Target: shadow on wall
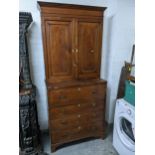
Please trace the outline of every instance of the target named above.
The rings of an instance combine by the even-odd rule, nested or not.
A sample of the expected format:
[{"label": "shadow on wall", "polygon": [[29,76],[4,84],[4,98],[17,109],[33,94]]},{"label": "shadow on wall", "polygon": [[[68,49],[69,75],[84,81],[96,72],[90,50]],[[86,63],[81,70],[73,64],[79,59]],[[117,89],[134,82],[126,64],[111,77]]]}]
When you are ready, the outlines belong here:
[{"label": "shadow on wall", "polygon": [[[103,78],[107,79],[109,74],[109,67],[108,67],[110,64],[110,49],[111,45],[112,29],[112,24],[113,16],[109,17],[106,17],[105,15],[104,28],[103,37],[104,37],[103,39],[103,53],[104,51],[103,55],[105,56],[102,56],[106,58],[104,59],[103,57],[104,61],[104,69],[103,67],[105,77]],[[105,42],[106,40],[106,43],[104,43]]]},{"label": "shadow on wall", "polygon": [[[111,53],[110,52],[111,45],[112,29],[113,16],[107,17],[105,16],[104,22],[103,37],[104,37],[103,40],[103,58],[102,56],[103,61],[101,62],[103,62],[101,68],[102,66],[104,67],[100,70],[104,72],[100,75],[104,75],[101,77],[107,80],[108,80],[109,70]],[[107,89],[106,104],[106,120],[108,123],[109,118],[110,106],[109,102],[110,104],[111,88],[109,86],[108,82],[107,84]]]},{"label": "shadow on wall", "polygon": [[[34,17],[34,21],[29,29],[28,38],[29,57],[30,68],[31,76],[33,82],[36,86],[36,96],[38,115],[38,119],[40,126],[41,130],[45,130],[48,129],[48,115],[47,94],[45,80],[45,76],[44,62],[42,46],[41,33],[41,25],[39,21],[37,19],[39,18],[33,14],[31,15]],[[40,19],[40,16],[39,17]]]},{"label": "shadow on wall", "polygon": [[36,22],[35,24],[34,20],[29,28],[28,32],[29,31],[27,38],[28,36],[28,41],[27,39],[28,43],[27,41],[28,45],[28,50],[30,51],[29,54],[29,60],[30,68],[31,78],[34,84],[34,74],[33,59],[33,54],[32,53],[34,52],[34,48],[33,50],[31,42],[32,38],[33,30],[34,30],[36,26]]}]

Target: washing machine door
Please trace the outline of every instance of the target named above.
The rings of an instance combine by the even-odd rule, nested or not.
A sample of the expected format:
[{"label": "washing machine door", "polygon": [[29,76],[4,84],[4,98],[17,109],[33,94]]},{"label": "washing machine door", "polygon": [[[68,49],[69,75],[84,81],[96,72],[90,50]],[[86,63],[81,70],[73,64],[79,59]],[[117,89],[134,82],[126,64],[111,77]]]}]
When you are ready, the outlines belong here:
[{"label": "washing machine door", "polygon": [[135,151],[135,143],[134,128],[134,120],[129,117],[129,116],[124,113],[120,113],[122,114],[118,115],[116,122],[116,130],[119,137],[123,145],[128,149],[133,152]]}]

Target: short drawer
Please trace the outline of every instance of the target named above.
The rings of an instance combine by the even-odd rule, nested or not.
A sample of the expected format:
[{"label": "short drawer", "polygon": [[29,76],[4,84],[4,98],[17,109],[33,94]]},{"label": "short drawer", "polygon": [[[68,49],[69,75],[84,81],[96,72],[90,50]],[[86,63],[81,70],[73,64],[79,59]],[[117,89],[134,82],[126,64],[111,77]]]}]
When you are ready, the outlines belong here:
[{"label": "short drawer", "polygon": [[91,86],[77,87],[69,88],[54,90],[49,90],[48,92],[48,96],[49,104],[53,104],[66,103],[66,101],[71,101],[81,99],[85,99],[94,100],[94,98],[104,98],[105,96],[106,89],[104,85],[95,85]]}]

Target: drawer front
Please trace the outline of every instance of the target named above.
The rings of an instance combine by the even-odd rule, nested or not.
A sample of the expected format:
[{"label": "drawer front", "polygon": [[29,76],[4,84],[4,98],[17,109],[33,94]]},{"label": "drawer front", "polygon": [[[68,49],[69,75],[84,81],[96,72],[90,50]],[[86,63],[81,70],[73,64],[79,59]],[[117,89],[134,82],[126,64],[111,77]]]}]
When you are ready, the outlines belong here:
[{"label": "drawer front", "polygon": [[80,113],[82,115],[88,113],[92,113],[102,111],[104,111],[104,102],[103,100],[99,100],[101,101],[93,102],[81,103],[64,106],[62,106],[51,108],[49,110],[49,115],[50,119],[54,120],[57,119],[72,117],[72,116],[77,115],[77,117]]},{"label": "drawer front", "polygon": [[79,99],[77,100],[82,99],[86,99],[93,100],[95,98],[103,98],[105,97],[105,93],[106,91],[105,85],[92,85],[94,86],[77,87],[61,89],[48,91],[48,96],[49,104],[66,104],[67,101],[73,101]]},{"label": "drawer front", "polygon": [[95,123],[97,124],[93,124],[89,125],[91,124],[88,125],[78,126],[69,130],[63,130],[54,132],[56,131],[52,131],[51,134],[52,142],[55,143],[63,142],[72,140],[76,139],[80,139],[86,137],[91,136],[102,133],[103,131],[103,123],[100,122],[102,121],[98,121],[98,122]]},{"label": "drawer front", "polygon": [[96,112],[93,112],[85,114],[79,114],[73,115],[69,117],[62,117],[61,119],[51,120],[50,119],[50,123],[52,131],[56,131],[69,130],[73,128],[87,124],[96,124],[97,121],[99,121],[103,122],[103,117],[104,119],[103,112],[104,111],[100,111]]}]

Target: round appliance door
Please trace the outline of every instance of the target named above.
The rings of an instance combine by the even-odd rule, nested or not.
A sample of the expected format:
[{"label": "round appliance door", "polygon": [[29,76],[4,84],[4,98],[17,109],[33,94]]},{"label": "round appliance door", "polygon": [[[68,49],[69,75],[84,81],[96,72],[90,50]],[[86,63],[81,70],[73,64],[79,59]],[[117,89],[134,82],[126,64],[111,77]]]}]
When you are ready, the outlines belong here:
[{"label": "round appliance door", "polygon": [[134,120],[129,117],[130,116],[123,114],[125,113],[121,113],[121,114],[117,116],[116,123],[116,130],[119,137],[123,145],[128,149],[133,152],[135,151],[135,143],[134,128]]}]

